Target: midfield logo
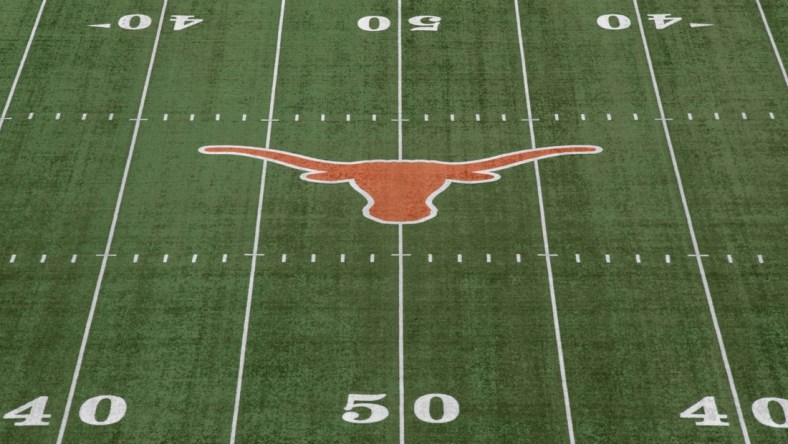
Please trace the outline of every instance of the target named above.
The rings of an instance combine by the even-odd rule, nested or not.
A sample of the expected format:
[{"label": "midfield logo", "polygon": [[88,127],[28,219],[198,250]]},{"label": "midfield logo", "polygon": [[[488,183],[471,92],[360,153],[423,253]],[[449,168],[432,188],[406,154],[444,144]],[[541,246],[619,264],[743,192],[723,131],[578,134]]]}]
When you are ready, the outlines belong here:
[{"label": "midfield logo", "polygon": [[433,205],[433,199],[452,183],[476,183],[493,182],[501,177],[494,172],[541,159],[572,154],[593,154],[601,152],[602,148],[595,146],[561,146],[519,151],[479,160],[466,162],[447,162],[424,160],[374,160],[351,162],[341,162],[327,161],[278,150],[239,146],[204,146],[199,151],[205,154],[228,154],[262,159],[306,172],[300,176],[303,180],[319,183],[348,183],[357,191],[365,197],[368,203],[363,210],[364,217],[385,224],[416,224],[434,218],[439,210]]}]

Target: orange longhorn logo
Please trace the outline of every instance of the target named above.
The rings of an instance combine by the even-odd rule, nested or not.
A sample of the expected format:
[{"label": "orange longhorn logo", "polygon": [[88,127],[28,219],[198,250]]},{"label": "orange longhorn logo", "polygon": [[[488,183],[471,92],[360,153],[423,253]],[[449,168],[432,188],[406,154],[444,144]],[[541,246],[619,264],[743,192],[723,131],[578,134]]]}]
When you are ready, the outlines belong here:
[{"label": "orange longhorn logo", "polygon": [[519,151],[470,162],[447,162],[424,160],[372,160],[352,162],[341,162],[327,161],[278,150],[239,146],[204,146],[199,151],[206,154],[228,154],[262,159],[306,172],[300,176],[303,180],[319,183],[348,183],[367,199],[367,204],[363,210],[364,216],[378,222],[388,224],[415,224],[434,218],[439,210],[433,205],[433,199],[452,183],[479,183],[496,181],[501,177],[494,172],[541,159],[571,154],[592,154],[601,152],[602,148],[595,146],[561,146]]}]

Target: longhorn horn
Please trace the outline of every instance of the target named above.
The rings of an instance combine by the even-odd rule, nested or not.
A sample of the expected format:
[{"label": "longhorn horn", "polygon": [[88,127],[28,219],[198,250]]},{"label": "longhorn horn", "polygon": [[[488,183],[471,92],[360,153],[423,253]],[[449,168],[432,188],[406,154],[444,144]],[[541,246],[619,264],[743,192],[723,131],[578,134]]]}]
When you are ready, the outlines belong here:
[{"label": "longhorn horn", "polygon": [[343,162],[332,162],[278,150],[241,146],[204,146],[199,149],[200,152],[206,154],[224,154],[235,155],[265,159],[275,163],[313,173],[322,172],[330,172],[340,167],[349,165]]},{"label": "longhorn horn", "polygon": [[602,148],[597,146],[558,146],[556,147],[550,147],[519,151],[475,161],[454,163],[454,165],[461,167],[462,171],[476,173],[485,172],[489,172],[512,167],[521,164],[545,158],[571,154],[590,154],[602,152]]}]

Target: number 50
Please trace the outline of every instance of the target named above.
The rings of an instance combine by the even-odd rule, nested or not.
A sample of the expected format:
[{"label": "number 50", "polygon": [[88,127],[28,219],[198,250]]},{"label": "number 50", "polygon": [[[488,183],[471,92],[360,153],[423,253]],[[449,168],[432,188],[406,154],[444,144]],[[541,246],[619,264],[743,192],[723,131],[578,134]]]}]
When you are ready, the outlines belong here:
[{"label": "number 50", "polygon": [[[359,28],[365,31],[372,32],[378,32],[388,30],[391,26],[391,22],[388,18],[381,16],[367,16],[359,19],[357,23]],[[441,21],[441,17],[425,15],[412,17],[407,21],[414,26],[410,31],[438,31]]]},{"label": "number 50", "polygon": [[[420,397],[414,402],[414,413],[417,418],[424,422],[436,424],[448,423],[457,418],[460,412],[459,404],[456,399],[449,395],[443,394],[428,394]],[[386,394],[349,394],[347,403],[345,407],[346,412],[342,415],[342,419],[348,422],[356,424],[367,424],[379,422],[385,419],[389,416],[389,412],[387,408],[379,404],[373,403],[373,401],[379,401],[385,398]],[[443,415],[439,418],[433,418],[430,411],[430,407],[432,400],[436,398],[440,400],[443,406]],[[358,419],[363,416],[353,409],[365,409],[370,412],[366,418]]]}]

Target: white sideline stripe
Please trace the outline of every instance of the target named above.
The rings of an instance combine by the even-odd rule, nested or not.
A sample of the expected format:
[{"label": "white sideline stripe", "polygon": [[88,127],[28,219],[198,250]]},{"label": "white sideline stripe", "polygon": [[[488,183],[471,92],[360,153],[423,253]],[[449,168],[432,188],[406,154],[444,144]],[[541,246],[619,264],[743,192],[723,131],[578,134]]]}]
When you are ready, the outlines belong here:
[{"label": "white sideline stripe", "polygon": [[28,40],[19,65],[13,81],[1,115],[0,116],[0,131],[1,131],[5,122],[20,79],[23,71],[39,25],[40,23],[47,0],[42,0]]},{"label": "white sideline stripe", "polygon": [[[398,224],[398,343],[399,407],[398,411],[399,417],[399,444],[405,444],[405,408],[404,331],[404,241],[403,224]],[[403,133],[403,55],[402,32],[402,0],[397,0],[397,99],[398,135],[397,139],[399,160],[403,159],[404,144]]]},{"label": "white sideline stripe", "polygon": [[[559,365],[569,440],[571,444],[575,444],[575,439],[565,367],[555,291],[552,268],[552,260],[550,251],[540,173],[538,160],[533,162],[537,188],[537,192],[544,249],[544,254],[549,287],[554,328],[559,361]],[[537,149],[536,143],[526,63],[525,49],[523,39],[523,29],[519,5],[519,0],[514,0],[519,48],[523,80],[524,96],[527,109],[531,148]]]},{"label": "white sideline stripe", "polygon": [[[230,444],[234,444],[236,439],[238,419],[243,382],[245,359],[248,337],[258,253],[262,216],[264,201],[268,161],[263,159],[254,236],[253,252],[251,258],[251,262],[241,344],[237,381],[230,437]],[[281,4],[277,35],[276,47],[272,82],[270,94],[268,118],[264,148],[269,149],[271,140],[278,74],[286,0],[282,0]]]},{"label": "white sideline stripe", "polygon": [[761,0],[755,0],[758,8],[766,31],[773,50],[781,71],[786,87],[788,87],[788,75],[777,47],[774,39],[769,25],[760,1]]},{"label": "white sideline stripe", "polygon": [[[693,246],[698,268],[716,335],[718,344],[736,409],[743,437],[745,444],[751,444],[741,407],[717,318],[703,263],[701,253],[696,236],[675,154],[667,121],[663,120],[662,124],[672,163],[688,228]],[[664,109],[645,32],[639,7],[637,0],[633,0],[633,4],[637,18],[641,38],[660,115],[664,120],[665,116]]]},{"label": "white sideline stripe", "polygon": [[161,12],[149,63],[137,113],[137,120],[134,125],[129,151],[123,174],[103,256],[85,328],[62,419],[56,443],[62,444],[83,360],[105,273],[119,216],[121,206],[140,127],[149,87],[165,17],[168,0],[163,0]]},{"label": "white sideline stripe", "polygon": [[605,262],[609,264],[610,262],[611,264],[611,256],[609,254],[605,254]]}]

